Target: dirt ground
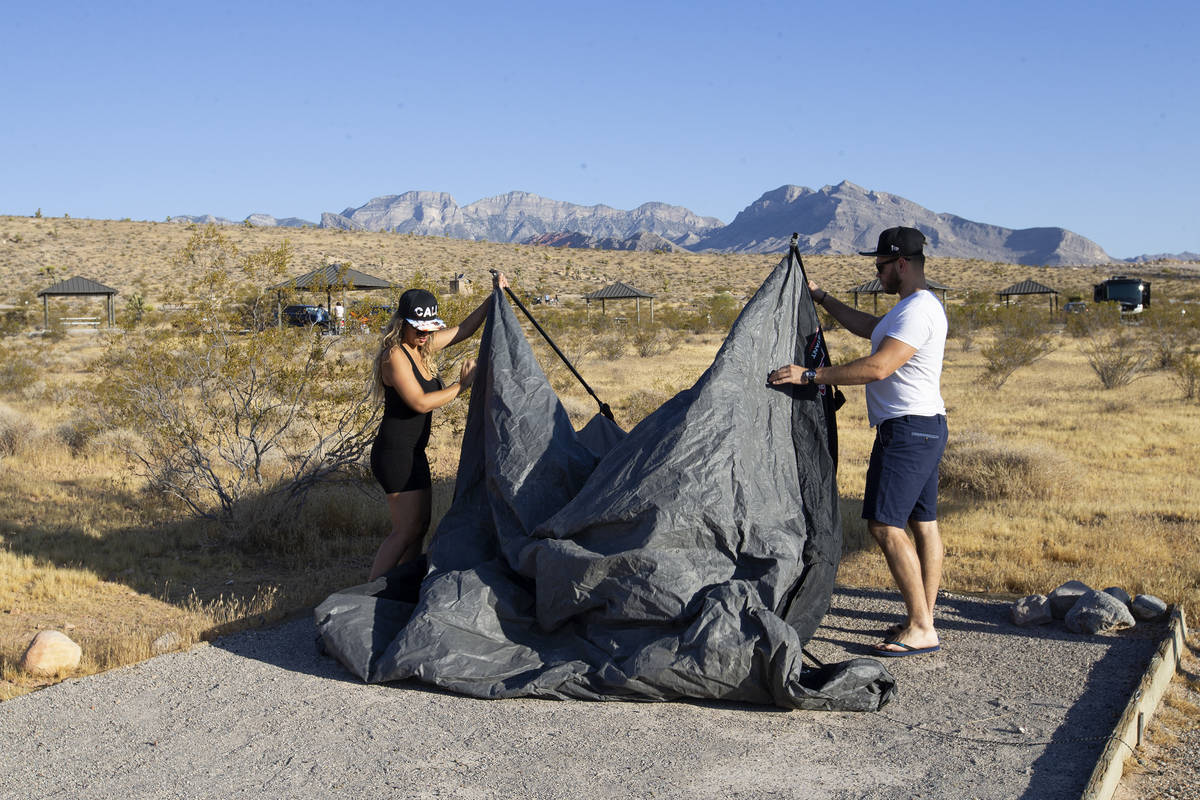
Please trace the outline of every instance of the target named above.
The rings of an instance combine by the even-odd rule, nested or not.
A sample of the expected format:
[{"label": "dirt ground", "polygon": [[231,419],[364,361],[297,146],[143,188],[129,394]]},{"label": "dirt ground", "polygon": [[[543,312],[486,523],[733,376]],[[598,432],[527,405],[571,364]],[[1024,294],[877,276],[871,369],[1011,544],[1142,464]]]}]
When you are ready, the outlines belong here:
[{"label": "dirt ground", "polygon": [[[539,700],[481,701],[414,684],[364,686],[315,648],[313,622],[306,618],[59,685],[0,704],[0,748],[6,755],[0,798],[83,797],[96,798],[395,797],[924,798],[1078,798],[1107,737],[1151,657],[1162,627],[1143,627],[1111,636],[1077,636],[1057,624],[1027,630],[1010,625],[1006,601],[948,594],[937,609],[944,650],[936,654],[887,661],[899,685],[895,700],[878,713],[819,713],[715,703],[558,702]],[[841,588],[808,650],[824,662],[861,656],[902,610],[895,593]]]}]

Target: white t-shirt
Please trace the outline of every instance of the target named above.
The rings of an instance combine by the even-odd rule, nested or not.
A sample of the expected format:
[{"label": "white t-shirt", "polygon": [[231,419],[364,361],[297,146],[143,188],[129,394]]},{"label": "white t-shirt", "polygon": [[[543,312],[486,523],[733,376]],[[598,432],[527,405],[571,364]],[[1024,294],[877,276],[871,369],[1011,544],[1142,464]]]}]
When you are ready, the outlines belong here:
[{"label": "white t-shirt", "polygon": [[871,334],[872,354],[876,352],[885,338],[890,337],[916,348],[916,353],[888,378],[865,385],[865,391],[869,423],[874,427],[889,419],[906,415],[932,416],[947,413],[939,389],[948,323],[944,308],[929,290],[919,290],[899,301],[876,325]]}]

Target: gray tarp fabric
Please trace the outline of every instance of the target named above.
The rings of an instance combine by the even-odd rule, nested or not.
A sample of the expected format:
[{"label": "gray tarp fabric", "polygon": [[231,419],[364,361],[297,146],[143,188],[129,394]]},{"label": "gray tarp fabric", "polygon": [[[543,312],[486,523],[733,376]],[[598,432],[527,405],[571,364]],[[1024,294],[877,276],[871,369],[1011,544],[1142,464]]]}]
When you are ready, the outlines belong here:
[{"label": "gray tarp fabric", "polygon": [[454,500],[435,533],[427,562],[399,567],[382,579],[332,595],[315,610],[322,646],[359,677],[372,683],[412,678],[472,696],[664,700],[689,697],[833,710],[876,710],[890,698],[895,682],[878,661],[863,659],[806,670],[801,653],[827,608],[842,547],[837,497],[832,387],[769,387],[765,376],[783,363],[823,364],[825,346],[796,252],[775,269],[739,317],[712,365],[691,389],[681,392],[626,435],[600,415],[576,433],[539,365],[503,293],[493,293],[467,419]]}]

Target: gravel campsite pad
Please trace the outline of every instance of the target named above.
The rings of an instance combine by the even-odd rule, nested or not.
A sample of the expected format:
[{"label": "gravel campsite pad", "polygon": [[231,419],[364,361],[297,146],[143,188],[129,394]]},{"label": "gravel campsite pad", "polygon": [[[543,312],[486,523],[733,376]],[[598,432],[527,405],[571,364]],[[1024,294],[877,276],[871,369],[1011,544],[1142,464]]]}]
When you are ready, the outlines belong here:
[{"label": "gravel campsite pad", "polygon": [[[1056,623],[1028,630],[1010,624],[1006,601],[946,594],[936,612],[944,649],[936,654],[883,660],[898,682],[896,698],[879,713],[821,713],[715,703],[648,703],[470,699],[415,684],[363,685],[331,659],[317,654],[309,618],[225,638],[206,646],[62,684],[0,704],[1,798],[28,798],[440,797],[887,798],[1078,798],[1113,727],[1147,665],[1162,629],[1146,625],[1119,635],[1078,636]],[[861,657],[903,610],[894,593],[840,588],[808,651],[825,662]]]}]

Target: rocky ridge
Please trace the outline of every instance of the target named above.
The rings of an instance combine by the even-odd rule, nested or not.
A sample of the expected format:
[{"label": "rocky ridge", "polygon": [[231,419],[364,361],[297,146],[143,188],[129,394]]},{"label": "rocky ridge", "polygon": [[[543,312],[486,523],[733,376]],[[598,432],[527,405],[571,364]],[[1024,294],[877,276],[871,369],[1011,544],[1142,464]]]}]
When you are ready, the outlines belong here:
[{"label": "rocky ridge", "polygon": [[971,258],[1014,263],[1051,266],[1104,264],[1114,261],[1099,245],[1065,229],[1052,227],[1014,230],[972,221],[950,214],[938,214],[900,196],[868,190],[845,181],[817,190],[787,184],[767,193],[738,214],[732,223],[702,239],[695,248],[723,252],[778,252],[786,250],[792,230],[798,233],[801,252],[819,254],[850,253],[874,249],[879,230],[899,224],[919,228],[928,238],[926,253],[931,256]]},{"label": "rocky ridge", "polygon": [[[872,191],[845,181],[816,190],[788,184],[767,192],[740,212],[728,226],[714,217],[702,217],[683,207],[650,201],[628,212],[603,205],[583,206],[516,191],[460,206],[448,192],[417,191],[377,197],[361,206],[323,214],[318,227],[351,230],[382,231],[464,239],[610,249],[678,249],[732,253],[769,253],[786,251],[792,231],[798,233],[801,252],[808,254],[848,254],[873,248],[879,231],[898,224],[918,227],[928,238],[926,253],[934,257],[954,257],[1045,266],[1113,264],[1114,260],[1097,243],[1059,227],[1010,229],[969,220],[952,214],[936,213],[898,195]],[[267,214],[254,214],[245,221],[260,226],[298,226],[312,224],[296,218],[277,219]],[[180,216],[172,221],[235,224],[221,218]]]}]

